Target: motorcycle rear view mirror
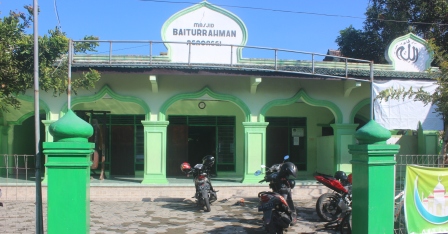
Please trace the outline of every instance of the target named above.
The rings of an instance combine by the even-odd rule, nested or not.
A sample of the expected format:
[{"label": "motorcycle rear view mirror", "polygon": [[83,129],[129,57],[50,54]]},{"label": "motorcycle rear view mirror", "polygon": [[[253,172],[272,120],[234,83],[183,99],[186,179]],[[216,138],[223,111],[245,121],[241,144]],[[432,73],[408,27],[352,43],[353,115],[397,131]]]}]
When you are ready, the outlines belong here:
[{"label": "motorcycle rear view mirror", "polygon": [[262,174],[261,170],[257,170],[254,174],[256,176],[258,176]]},{"label": "motorcycle rear view mirror", "polygon": [[288,160],[289,159],[289,155],[285,155],[287,156],[284,156],[284,161]]}]

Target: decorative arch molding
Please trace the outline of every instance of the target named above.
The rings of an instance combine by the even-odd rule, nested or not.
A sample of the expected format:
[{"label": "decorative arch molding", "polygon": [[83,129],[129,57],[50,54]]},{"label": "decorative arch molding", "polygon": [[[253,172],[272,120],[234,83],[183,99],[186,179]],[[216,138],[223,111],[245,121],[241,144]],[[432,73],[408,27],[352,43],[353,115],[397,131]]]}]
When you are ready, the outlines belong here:
[{"label": "decorative arch molding", "polygon": [[366,123],[367,123],[371,120],[367,118],[366,118],[363,116],[359,115],[355,115],[355,119],[356,118]]},{"label": "decorative arch molding", "polygon": [[[31,117],[35,115],[34,111],[30,111],[32,112],[29,112],[21,116],[18,120],[14,121],[8,121],[7,120],[8,124],[13,125],[20,125],[26,120]],[[44,110],[40,110],[40,113],[38,114],[42,114],[45,113],[48,120],[49,115],[48,113],[50,112],[45,112]]]},{"label": "decorative arch molding", "polygon": [[[45,113],[46,115],[46,119],[49,120],[51,116],[50,113],[50,109],[46,103],[41,99],[39,99],[39,105],[40,111],[39,109],[39,114],[41,114]],[[18,119],[15,121],[8,121],[7,120],[8,124],[15,125],[21,125],[23,122],[24,121],[32,116],[34,116],[34,110],[23,115]],[[32,103],[34,102],[34,97],[29,96],[20,94],[16,97],[20,100]],[[4,116],[2,115],[0,115],[0,116]]]},{"label": "decorative arch molding", "polygon": [[296,102],[300,99],[301,99],[307,104],[312,106],[323,107],[324,107],[330,110],[333,114],[335,118],[335,123],[342,123],[343,117],[342,113],[338,106],[332,102],[324,100],[318,100],[310,97],[304,90],[301,90],[298,92],[292,97],[288,99],[282,99],[274,100],[264,105],[260,113],[260,122],[264,122],[265,120],[265,116],[268,110],[275,106],[283,106],[292,104]]},{"label": "decorative arch molding", "polygon": [[[39,105],[40,109],[44,110],[46,114],[49,115],[50,109],[48,105],[41,99],[39,99]],[[29,102],[33,103],[34,101],[34,97],[20,94],[20,95],[17,96],[18,99]],[[50,116],[46,116],[48,117]]]},{"label": "decorative arch molding", "polygon": [[240,107],[244,114],[246,119],[246,121],[250,121],[250,110],[246,104],[240,99],[234,96],[225,94],[219,94],[214,92],[207,87],[204,87],[203,89],[197,92],[193,93],[189,93],[179,94],[172,97],[165,102],[161,107],[159,115],[159,121],[165,121],[166,119],[166,113],[169,107],[176,102],[180,100],[187,99],[192,99],[199,98],[205,95],[207,95],[215,99],[229,101],[235,104],[239,107]]},{"label": "decorative arch molding", "polygon": [[368,99],[365,99],[356,104],[354,108],[352,110],[350,114],[349,123],[354,123],[354,120],[359,110],[365,106],[371,104],[371,102],[370,98],[366,98]]},{"label": "decorative arch molding", "polygon": [[[72,106],[74,106],[78,104],[83,103],[93,102],[102,98],[106,95],[107,95],[114,99],[115,100],[123,102],[130,102],[135,103],[142,107],[142,108],[146,114],[145,115],[145,119],[149,121],[150,110],[149,106],[141,99],[136,97],[130,96],[126,96],[120,95],[114,92],[108,85],[104,85],[96,94],[89,96],[77,97],[73,98],[72,102]],[[67,102],[63,107],[61,111],[62,113],[66,113],[68,109],[67,104]]]}]

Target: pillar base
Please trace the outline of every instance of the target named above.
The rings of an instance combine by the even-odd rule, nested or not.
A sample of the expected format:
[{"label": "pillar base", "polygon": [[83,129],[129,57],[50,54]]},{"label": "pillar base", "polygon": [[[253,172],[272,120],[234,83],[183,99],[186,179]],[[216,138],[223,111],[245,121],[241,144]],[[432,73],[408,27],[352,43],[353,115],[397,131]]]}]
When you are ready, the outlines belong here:
[{"label": "pillar base", "polygon": [[169,184],[169,183],[165,175],[145,175],[143,181],[142,180],[141,184]]},{"label": "pillar base", "polygon": [[253,175],[245,175],[241,182],[241,183],[246,184],[258,184],[260,180],[262,180],[264,175],[257,176]]}]

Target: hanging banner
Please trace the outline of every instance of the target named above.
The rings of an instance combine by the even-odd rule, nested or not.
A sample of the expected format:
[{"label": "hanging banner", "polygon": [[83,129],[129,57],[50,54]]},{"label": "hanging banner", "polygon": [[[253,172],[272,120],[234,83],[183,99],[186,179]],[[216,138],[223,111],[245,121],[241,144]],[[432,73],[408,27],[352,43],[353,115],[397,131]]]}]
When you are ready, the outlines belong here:
[{"label": "hanging banner", "polygon": [[435,81],[387,80],[389,81],[374,81],[373,85],[374,111],[374,120],[386,129],[392,129],[417,130],[420,122],[422,126],[423,130],[443,130],[443,120],[437,111],[435,111],[436,105],[426,105],[420,101],[416,101],[412,98],[406,98],[398,100],[390,99],[388,101],[375,99],[380,92],[389,89],[393,89],[397,90],[402,89],[407,91],[411,88],[416,91],[421,88],[425,91],[433,94],[438,86]]},{"label": "hanging banner", "polygon": [[448,233],[448,196],[444,187],[448,186],[448,168],[441,168],[414,166],[406,166],[406,173],[405,198],[404,203],[406,222],[408,233]]}]

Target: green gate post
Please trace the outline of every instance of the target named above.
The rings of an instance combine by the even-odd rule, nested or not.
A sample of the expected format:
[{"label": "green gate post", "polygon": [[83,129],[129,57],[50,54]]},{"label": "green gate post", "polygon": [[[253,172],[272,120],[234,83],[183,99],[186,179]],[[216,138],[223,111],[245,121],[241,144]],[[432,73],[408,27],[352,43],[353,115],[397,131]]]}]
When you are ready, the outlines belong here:
[{"label": "green gate post", "polygon": [[352,155],[353,183],[352,191],[353,195],[352,210],[352,233],[358,234],[374,234],[393,233],[394,207],[394,169],[395,163],[394,156],[399,150],[400,146],[387,144],[386,142],[391,136],[391,132],[381,126],[372,119],[355,133],[355,137],[358,141],[358,145],[349,145],[349,151]]},{"label": "green gate post", "polygon": [[93,133],[93,129],[90,124],[79,118],[73,111],[69,110],[62,118],[50,125],[50,132],[54,138],[54,142],[43,142],[43,153],[47,155],[47,162],[45,165],[47,169],[47,203],[48,207],[47,216],[47,224],[48,234],[75,233],[89,233],[90,225],[90,156],[94,148],[94,143],[89,143],[88,139]]}]

